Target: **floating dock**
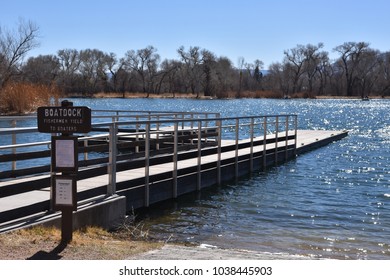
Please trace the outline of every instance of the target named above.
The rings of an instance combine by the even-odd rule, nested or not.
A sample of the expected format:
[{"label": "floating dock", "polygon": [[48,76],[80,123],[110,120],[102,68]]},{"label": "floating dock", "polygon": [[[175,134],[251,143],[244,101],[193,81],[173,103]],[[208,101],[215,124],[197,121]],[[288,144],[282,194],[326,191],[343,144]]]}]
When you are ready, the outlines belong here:
[{"label": "floating dock", "polygon": [[[236,118],[222,118],[215,116],[197,115],[185,116],[184,113],[162,116],[161,113],[147,114],[143,121],[138,114],[136,120],[128,120],[129,115],[116,113],[112,122],[95,124],[95,134],[79,137],[79,154],[84,155],[78,176],[77,185],[78,210],[74,212],[75,228],[93,224],[107,227],[130,211],[149,206],[162,201],[176,198],[184,194],[194,192],[240,178],[257,170],[263,170],[290,160],[303,153],[320,147],[341,139],[349,134],[345,131],[297,130],[297,117],[293,115],[271,116],[256,116]],[[24,174],[15,178],[0,178],[0,232],[36,223],[59,222],[60,212],[51,211],[51,192],[50,183],[52,174],[49,166],[1,171],[4,174]],[[16,153],[0,155],[0,160],[7,161],[21,158]],[[91,158],[92,153],[97,151],[102,154],[102,158]],[[0,133],[11,133],[8,129]],[[42,156],[48,151],[41,151]],[[31,153],[22,152],[26,154],[31,157]],[[47,169],[42,173],[35,172]]]}]

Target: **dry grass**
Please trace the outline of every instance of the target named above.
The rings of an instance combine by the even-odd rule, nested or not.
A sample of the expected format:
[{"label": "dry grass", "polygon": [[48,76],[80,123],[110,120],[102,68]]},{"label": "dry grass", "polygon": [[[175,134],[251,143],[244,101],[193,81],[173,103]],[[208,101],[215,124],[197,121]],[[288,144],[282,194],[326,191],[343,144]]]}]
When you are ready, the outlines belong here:
[{"label": "dry grass", "polygon": [[[144,98],[148,97],[148,93],[133,92],[135,93],[129,92],[124,93],[108,92],[99,92],[99,93],[84,95],[86,94],[69,94],[69,97],[84,97],[86,96],[92,98]],[[161,93],[157,94],[153,93],[149,93],[149,98],[181,98],[196,99],[197,95],[196,94],[186,93]],[[200,95],[199,93],[199,98],[203,99],[204,98],[208,98],[210,97],[206,97],[201,93]]]},{"label": "dry grass", "polygon": [[[268,91],[263,91],[259,90],[257,91],[244,91],[240,93],[240,98],[281,98],[284,96],[278,92]],[[98,93],[91,95],[91,97],[98,98],[144,98],[148,97],[146,93],[127,93],[123,94],[119,93]],[[192,94],[188,93],[165,93],[155,94],[151,93],[148,98],[181,98],[196,99],[197,95]],[[237,98],[237,92],[233,91],[226,91],[228,92],[219,93],[217,98]],[[208,99],[213,98],[209,96],[205,96],[202,92],[199,96],[199,99]],[[71,95],[74,97],[79,97],[76,95]]]},{"label": "dry grass", "polygon": [[34,111],[40,106],[57,105],[60,94],[59,90],[55,85],[51,86],[39,85],[27,83],[9,83],[0,92],[0,105],[1,113],[14,114],[25,114],[30,113]]},{"label": "dry grass", "polygon": [[61,231],[55,228],[50,228],[39,226],[28,229],[24,229],[0,235],[0,259],[4,260],[43,259],[58,259],[81,260],[115,260],[126,259],[136,254],[161,247],[161,243],[146,241],[148,240],[135,240],[124,232],[118,234],[109,232],[100,228],[92,227],[77,231],[73,233],[73,239],[69,244],[65,245],[61,244]]}]

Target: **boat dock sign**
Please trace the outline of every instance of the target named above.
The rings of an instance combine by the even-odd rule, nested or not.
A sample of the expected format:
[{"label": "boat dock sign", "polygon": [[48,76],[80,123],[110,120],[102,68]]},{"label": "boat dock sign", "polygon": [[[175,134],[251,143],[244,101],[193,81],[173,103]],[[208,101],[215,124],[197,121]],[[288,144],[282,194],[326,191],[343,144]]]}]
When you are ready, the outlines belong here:
[{"label": "boat dock sign", "polygon": [[91,110],[89,107],[81,106],[71,106],[65,107],[39,107],[37,112],[38,126],[38,131],[45,133],[86,133],[91,131]]}]

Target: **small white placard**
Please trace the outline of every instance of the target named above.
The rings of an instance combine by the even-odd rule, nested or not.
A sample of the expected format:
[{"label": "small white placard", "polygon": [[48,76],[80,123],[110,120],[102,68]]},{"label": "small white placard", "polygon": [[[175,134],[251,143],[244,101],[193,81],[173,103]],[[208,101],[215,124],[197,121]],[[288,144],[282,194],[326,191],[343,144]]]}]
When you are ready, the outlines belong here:
[{"label": "small white placard", "polygon": [[59,205],[67,205],[72,206],[73,204],[73,196],[72,192],[73,184],[73,180],[71,179],[61,179],[57,178],[55,182],[56,190],[56,194],[55,192],[56,198],[56,204]]},{"label": "small white placard", "polygon": [[74,145],[75,141],[72,139],[73,140],[60,139],[56,139],[56,144],[55,142],[56,149],[55,151],[56,167],[65,168],[71,168],[75,167],[74,149]]}]

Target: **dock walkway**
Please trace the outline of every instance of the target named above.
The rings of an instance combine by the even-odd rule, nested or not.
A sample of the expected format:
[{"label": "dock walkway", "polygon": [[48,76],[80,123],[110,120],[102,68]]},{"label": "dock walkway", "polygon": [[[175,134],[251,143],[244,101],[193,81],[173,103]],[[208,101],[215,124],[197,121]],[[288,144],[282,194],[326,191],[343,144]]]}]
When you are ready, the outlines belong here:
[{"label": "dock walkway", "polygon": [[[181,154],[190,153],[189,157],[179,156],[177,162],[164,162],[150,166],[148,172],[149,179],[145,183],[145,167],[132,168],[128,170],[118,170],[115,175],[116,179],[116,195],[127,197],[126,210],[141,208],[166,199],[173,198],[183,194],[228,181],[258,169],[271,166],[290,159],[307,151],[323,146],[347,136],[347,131],[296,130],[296,151],[287,148],[295,145],[295,139],[290,139],[282,133],[275,135],[267,136],[267,143],[262,145],[247,145],[252,141],[249,139],[236,141],[232,140],[222,140],[220,154],[215,147],[203,148],[202,150],[215,150],[209,154],[199,157],[199,152],[187,151]],[[0,232],[28,224],[33,220],[43,220],[48,217],[59,217],[59,212],[38,211],[48,209],[50,204],[50,188],[46,187],[41,189],[17,194],[0,198]],[[110,174],[105,174],[78,180],[77,189],[79,200],[79,209],[88,206],[98,198],[105,199]],[[25,182],[49,180],[50,174],[36,176],[12,180],[0,181],[0,189]],[[264,142],[264,137],[253,137],[253,142]],[[275,138],[284,138],[283,142],[279,142],[275,150]],[[236,150],[228,149],[238,144],[243,147]],[[14,219],[8,220],[7,217],[21,217]],[[31,213],[26,216],[22,212]],[[37,212],[31,210],[37,208]],[[218,174],[218,164],[220,169]]]}]

